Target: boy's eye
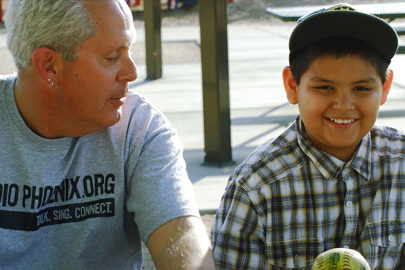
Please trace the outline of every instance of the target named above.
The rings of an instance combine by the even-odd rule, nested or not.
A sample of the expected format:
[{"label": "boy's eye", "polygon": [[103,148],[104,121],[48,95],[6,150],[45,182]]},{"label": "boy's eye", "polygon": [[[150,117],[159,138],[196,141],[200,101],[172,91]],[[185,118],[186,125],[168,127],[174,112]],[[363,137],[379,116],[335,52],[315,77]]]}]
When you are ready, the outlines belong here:
[{"label": "boy's eye", "polygon": [[321,90],[330,90],[334,89],[330,86],[325,85],[323,86],[319,86],[315,87],[316,89]]},{"label": "boy's eye", "polygon": [[360,87],[355,87],[355,91],[370,91],[370,88],[366,87],[358,86]]}]

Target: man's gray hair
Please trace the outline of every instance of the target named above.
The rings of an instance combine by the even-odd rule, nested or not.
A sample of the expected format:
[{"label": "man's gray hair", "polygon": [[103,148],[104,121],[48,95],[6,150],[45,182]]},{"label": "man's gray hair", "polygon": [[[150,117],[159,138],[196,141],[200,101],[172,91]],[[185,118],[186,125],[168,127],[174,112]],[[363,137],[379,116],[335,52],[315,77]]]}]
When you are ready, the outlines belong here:
[{"label": "man's gray hair", "polygon": [[60,54],[64,60],[73,61],[77,59],[81,44],[93,35],[95,31],[95,25],[84,5],[85,0],[11,0],[7,7],[7,11],[5,15],[5,24],[8,32],[7,45],[14,58],[17,68],[25,68],[31,65],[31,57],[33,52],[38,48],[43,47],[47,47],[54,50]]}]

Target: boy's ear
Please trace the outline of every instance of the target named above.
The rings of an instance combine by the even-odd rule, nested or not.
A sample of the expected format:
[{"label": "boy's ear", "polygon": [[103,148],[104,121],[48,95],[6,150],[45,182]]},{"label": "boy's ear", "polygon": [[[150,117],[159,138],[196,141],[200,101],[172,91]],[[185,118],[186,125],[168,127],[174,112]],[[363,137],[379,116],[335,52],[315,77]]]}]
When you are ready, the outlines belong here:
[{"label": "boy's ear", "polygon": [[382,105],[387,101],[388,95],[390,91],[392,85],[393,79],[393,72],[392,70],[388,70],[387,77],[385,82],[383,86],[381,99],[380,104],[381,105]]},{"label": "boy's ear", "polygon": [[297,86],[298,86],[294,78],[290,67],[288,66],[283,69],[282,78],[283,76],[283,82],[287,98],[291,104],[295,105],[298,103],[297,94]]},{"label": "boy's ear", "polygon": [[55,62],[57,57],[57,53],[53,50],[49,48],[45,47],[40,47],[35,50],[32,54],[31,59],[32,64],[34,68],[40,77],[42,77],[46,82],[49,78],[55,82],[56,80],[56,72],[55,67],[56,63]]}]

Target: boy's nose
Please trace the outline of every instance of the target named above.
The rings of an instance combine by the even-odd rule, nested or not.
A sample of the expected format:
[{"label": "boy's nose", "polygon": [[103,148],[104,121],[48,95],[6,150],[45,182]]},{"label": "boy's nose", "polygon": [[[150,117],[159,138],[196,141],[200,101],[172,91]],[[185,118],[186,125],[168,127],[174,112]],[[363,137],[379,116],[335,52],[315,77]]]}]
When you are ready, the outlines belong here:
[{"label": "boy's nose", "polygon": [[354,105],[353,98],[350,94],[346,93],[340,93],[336,95],[336,98],[334,102],[334,108],[344,110],[349,110],[354,108]]}]

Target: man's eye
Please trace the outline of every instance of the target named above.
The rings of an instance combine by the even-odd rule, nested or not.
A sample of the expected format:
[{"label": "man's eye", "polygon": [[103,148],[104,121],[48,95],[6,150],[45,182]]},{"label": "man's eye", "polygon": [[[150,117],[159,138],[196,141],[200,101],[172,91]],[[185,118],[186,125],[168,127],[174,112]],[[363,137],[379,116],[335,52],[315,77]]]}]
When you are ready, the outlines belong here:
[{"label": "man's eye", "polygon": [[115,57],[108,57],[106,58],[107,60],[112,62],[117,60],[118,58],[118,56],[113,56]]},{"label": "man's eye", "polygon": [[112,53],[108,55],[107,55],[104,59],[110,62],[112,62],[116,61],[119,57],[119,53]]}]

